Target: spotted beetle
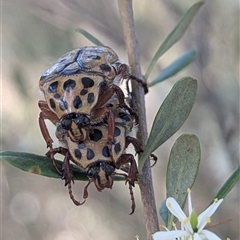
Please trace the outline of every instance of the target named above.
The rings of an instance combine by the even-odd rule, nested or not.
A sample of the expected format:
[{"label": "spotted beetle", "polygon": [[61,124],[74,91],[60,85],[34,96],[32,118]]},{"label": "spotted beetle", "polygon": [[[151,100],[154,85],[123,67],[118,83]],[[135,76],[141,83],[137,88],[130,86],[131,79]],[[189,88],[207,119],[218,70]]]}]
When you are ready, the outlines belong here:
[{"label": "spotted beetle", "polygon": [[[125,150],[130,143],[132,143],[137,153],[142,152],[141,146],[137,139],[131,137],[126,135],[126,131],[125,127],[119,124],[115,124],[114,140],[114,144],[112,150],[112,154],[113,158],[110,157],[109,150],[107,146],[107,130],[108,130],[106,125],[102,125],[94,127],[93,132],[90,136],[90,139],[86,141],[81,141],[77,143],[76,142],[72,142],[70,138],[67,138],[67,143],[68,149],[70,156],[71,156],[69,160],[65,158],[65,165],[67,165],[70,160],[74,162],[77,165],[87,170],[87,175],[89,178],[89,183],[85,186],[83,198],[86,199],[88,196],[87,188],[92,181],[95,185],[98,191],[101,191],[105,188],[112,188],[114,175],[120,175],[124,176],[129,185],[130,192],[132,201],[132,210],[131,215],[135,209],[135,204],[132,189],[132,187],[137,179],[137,172],[138,174],[136,163],[133,155],[131,154],[125,153]],[[114,169],[120,169],[127,172],[123,173],[117,173]],[[130,163],[128,171],[124,167],[124,165]],[[73,202],[78,205],[82,203],[75,201]],[[69,172],[64,174],[68,176]]]},{"label": "spotted beetle", "polygon": [[[59,174],[61,174],[65,180],[65,185],[68,185],[70,197],[76,205],[81,205],[86,201],[80,202],[74,198],[71,187],[71,183],[73,180],[70,167],[70,161],[71,161],[81,168],[86,170],[89,181],[84,190],[83,198],[86,199],[88,196],[88,192],[87,188],[93,181],[98,191],[101,191],[105,188],[112,188],[114,175],[119,175],[124,177],[128,183],[132,202],[132,208],[131,215],[135,209],[135,203],[132,188],[137,178],[137,166],[133,155],[124,152],[130,143],[132,143],[137,154],[143,151],[138,140],[129,135],[134,127],[134,122],[131,115],[127,111],[120,108],[115,108],[115,106],[112,102],[113,111],[115,115],[115,125],[113,143],[112,153],[109,152],[108,143],[108,131],[107,122],[102,122],[99,124],[92,126],[92,131],[87,140],[75,142],[71,139],[65,129],[63,129],[56,114],[51,111],[49,111],[50,120],[56,125],[56,135],[58,139],[63,147],[58,147],[48,151],[46,155],[54,161],[54,155],[58,153],[64,155],[64,159],[62,168],[62,172],[58,170]],[[117,168],[123,171],[122,173],[115,172]],[[125,164],[129,164],[129,167],[126,167]]]},{"label": "spotted beetle", "polygon": [[[71,161],[80,167],[86,170],[89,181],[85,187],[83,196],[85,200],[88,195],[87,188],[93,181],[98,191],[112,187],[114,175],[122,175],[128,181],[132,203],[132,214],[134,211],[135,205],[132,188],[137,177],[137,168],[135,160],[132,154],[125,153],[126,147],[131,143],[133,144],[137,153],[142,151],[140,144],[138,140],[129,136],[134,124],[138,122],[138,115],[126,104],[124,94],[118,85],[121,79],[133,79],[140,83],[144,88],[145,93],[148,91],[145,83],[129,74],[129,66],[120,62],[116,53],[108,47],[97,47],[86,47],[72,51],[61,58],[49,69],[41,76],[39,83],[40,89],[44,96],[45,100],[39,102],[39,107],[41,111],[39,117],[39,123],[40,129],[49,149],[46,155],[52,160],[54,166],[58,173],[62,175],[65,180],[65,185],[68,185],[70,197],[77,206],[83,204],[74,198],[71,188],[72,176],[69,162]],[[46,119],[50,120],[56,127],[56,136],[63,145],[63,147],[53,148],[53,141],[49,133],[45,123]],[[64,155],[63,167],[61,171],[56,167],[54,155],[58,153]],[[124,173],[117,173],[116,169],[124,170]],[[124,165],[128,163],[129,168]]]},{"label": "spotted beetle", "polygon": [[[57,116],[63,129],[67,130],[72,141],[85,140],[88,136],[92,125],[103,120],[106,117],[108,121],[108,146],[111,153],[114,128],[114,116],[112,112],[108,107],[104,106],[115,94],[119,101],[119,107],[127,109],[132,116],[138,121],[138,116],[124,101],[125,96],[121,89],[117,84],[122,79],[133,79],[141,83],[147,93],[147,87],[144,82],[130,75],[128,66],[120,62],[116,53],[110,47],[91,46],[74,50],[66,54],[61,58],[49,69],[41,76],[39,83],[40,90],[44,94],[45,100],[38,103],[41,110],[39,117],[39,123],[42,134],[49,148],[52,149],[52,143],[51,139],[47,134],[47,128],[45,122],[52,110],[52,116]],[[82,130],[83,128],[87,129],[87,132]]]}]

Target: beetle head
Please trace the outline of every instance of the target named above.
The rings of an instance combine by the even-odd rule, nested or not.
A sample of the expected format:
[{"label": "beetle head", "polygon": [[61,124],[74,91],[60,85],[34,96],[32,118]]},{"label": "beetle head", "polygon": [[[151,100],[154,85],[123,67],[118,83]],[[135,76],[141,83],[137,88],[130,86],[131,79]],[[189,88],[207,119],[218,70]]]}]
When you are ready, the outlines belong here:
[{"label": "beetle head", "polygon": [[98,162],[98,163],[90,167],[87,172],[87,176],[88,176],[90,180],[94,181],[94,183],[98,191],[102,191],[105,188],[112,188],[113,182],[113,180],[112,175],[115,169],[116,168],[112,165],[106,162]]},{"label": "beetle head", "polygon": [[63,129],[67,130],[71,130],[72,128],[72,124],[73,124],[77,125],[78,129],[83,128],[89,125],[90,123],[90,119],[86,115],[77,113],[72,113],[65,115],[61,120],[61,125]]}]

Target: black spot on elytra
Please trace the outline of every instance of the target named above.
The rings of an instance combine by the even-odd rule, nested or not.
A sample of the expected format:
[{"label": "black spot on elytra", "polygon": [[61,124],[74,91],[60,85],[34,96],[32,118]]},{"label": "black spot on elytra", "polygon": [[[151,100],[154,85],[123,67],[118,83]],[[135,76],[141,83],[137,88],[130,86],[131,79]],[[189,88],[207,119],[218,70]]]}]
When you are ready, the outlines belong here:
[{"label": "black spot on elytra", "polygon": [[93,159],[95,155],[93,150],[89,148],[87,148],[87,159],[89,160]]},{"label": "black spot on elytra", "polygon": [[119,136],[121,134],[121,130],[117,127],[115,127],[114,136],[115,137]]},{"label": "black spot on elytra", "polygon": [[102,132],[98,129],[94,129],[93,134],[90,134],[89,136],[92,141],[98,142],[102,137],[103,136]]},{"label": "black spot on elytra", "polygon": [[51,83],[48,88],[48,92],[51,93],[56,93],[57,92],[58,82],[59,81],[54,81],[56,82]]},{"label": "black spot on elytra", "polygon": [[131,116],[130,118],[129,114],[123,113],[119,113],[119,117],[126,121],[127,122],[131,121]]},{"label": "black spot on elytra", "polygon": [[81,96],[82,94],[82,96],[86,94],[87,92],[88,94],[88,90],[86,89],[82,89],[80,93]]},{"label": "black spot on elytra", "polygon": [[105,64],[101,64],[100,67],[101,70],[106,71],[111,71],[111,67],[109,65]]},{"label": "black spot on elytra", "polygon": [[78,144],[78,148],[80,149],[84,149],[86,146],[84,142],[82,141],[81,140]]},{"label": "black spot on elytra", "polygon": [[76,96],[73,102],[74,107],[77,109],[81,108],[82,106],[82,102],[79,96]]},{"label": "black spot on elytra", "polygon": [[81,159],[82,155],[79,149],[75,149],[74,152],[75,156],[80,159]]},{"label": "black spot on elytra", "polygon": [[52,99],[49,100],[51,108],[55,109],[56,107],[56,105],[54,99],[50,98]]},{"label": "black spot on elytra", "polygon": [[100,60],[102,58],[100,56],[96,55],[89,55],[87,58],[94,60]]},{"label": "black spot on elytra", "polygon": [[76,84],[75,80],[69,79],[65,82],[64,81],[63,89],[68,92],[72,91],[75,87],[76,85]]},{"label": "black spot on elytra", "polygon": [[59,101],[59,106],[62,111],[66,110],[68,107],[68,103],[64,100],[63,99]]},{"label": "black spot on elytra", "polygon": [[94,93],[89,93],[87,99],[88,104],[89,103],[93,103],[95,99]]},{"label": "black spot on elytra", "polygon": [[61,97],[60,94],[56,93],[56,95],[55,93],[53,97],[56,99],[59,99]]},{"label": "black spot on elytra", "polygon": [[82,83],[84,87],[85,88],[89,88],[93,86],[94,84],[94,82],[91,78],[87,77],[83,77],[82,79]]},{"label": "black spot on elytra", "polygon": [[117,143],[116,145],[115,143],[114,150],[117,155],[121,150],[121,146],[120,143]]},{"label": "black spot on elytra", "polygon": [[102,150],[102,155],[105,157],[110,157],[109,149],[108,146],[105,146]]}]

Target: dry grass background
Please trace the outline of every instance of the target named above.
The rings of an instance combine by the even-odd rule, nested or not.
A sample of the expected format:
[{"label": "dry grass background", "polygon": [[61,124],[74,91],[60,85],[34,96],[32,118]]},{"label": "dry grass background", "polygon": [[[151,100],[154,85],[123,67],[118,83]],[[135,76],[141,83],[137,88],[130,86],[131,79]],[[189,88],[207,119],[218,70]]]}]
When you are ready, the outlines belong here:
[{"label": "dry grass background", "polygon": [[[176,76],[152,88],[146,98],[146,102],[149,130],[158,108],[174,83],[182,77],[188,75],[198,79],[198,95],[194,108],[184,126],[155,153],[159,158],[158,164],[152,169],[157,208],[165,198],[165,176],[167,161],[171,147],[178,136],[185,131],[195,133],[200,139],[202,151],[202,159],[198,176],[192,192],[197,213],[205,208],[231,173],[239,164],[239,32],[239,1],[221,1],[213,0],[205,3],[181,41],[161,58],[150,77],[150,81],[163,68],[189,48],[195,47],[198,52],[196,61]],[[30,152],[43,155],[47,150],[38,126],[38,80],[42,73],[59,57],[72,49],[92,44],[74,30],[79,26],[90,32],[106,45],[111,47],[127,62],[120,19],[116,1],[109,0],[49,1],[14,0],[6,1],[2,0],[2,7],[2,83],[1,97],[2,149],[6,150]],[[113,189],[98,193],[94,187],[90,187],[90,195],[85,205],[77,208],[70,200],[63,181],[54,179],[50,179],[23,172],[3,162],[2,167],[2,198],[1,209],[2,239],[11,240],[35,240],[116,239],[134,239],[137,233],[142,240],[146,237],[141,201],[138,186],[134,190],[137,207],[136,212],[130,216],[130,198],[127,186],[122,183],[114,183]],[[134,0],[135,17],[141,53],[142,71],[144,73],[149,62],[161,42],[193,2],[189,0],[183,1],[140,1]],[[230,218],[233,221],[211,229],[224,239],[229,236],[232,240],[239,239],[239,183],[226,198],[212,219],[213,223]],[[81,200],[82,192],[85,182],[75,182],[74,189],[75,197]],[[53,134],[54,129],[49,124]]]}]

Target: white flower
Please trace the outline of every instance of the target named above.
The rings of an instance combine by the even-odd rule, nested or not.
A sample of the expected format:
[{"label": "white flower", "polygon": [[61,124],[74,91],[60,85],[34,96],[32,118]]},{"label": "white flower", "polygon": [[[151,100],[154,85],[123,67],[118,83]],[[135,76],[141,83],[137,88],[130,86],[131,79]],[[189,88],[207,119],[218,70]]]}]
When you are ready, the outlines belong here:
[{"label": "white flower", "polygon": [[138,240],[139,240],[139,235],[137,235],[134,237]]},{"label": "white flower", "polygon": [[215,199],[213,203],[203,212],[198,216],[192,207],[191,195],[190,194],[190,189],[188,189],[188,204],[189,216],[187,217],[175,199],[171,197],[166,200],[166,205],[170,212],[175,216],[176,216],[181,223],[181,230],[174,229],[170,231],[166,228],[167,232],[161,231],[162,232],[157,232],[152,235],[154,240],[175,240],[173,239],[182,240],[222,240],[218,236],[213,233],[209,231],[204,229],[207,223],[210,223],[211,219],[210,218],[219,206],[224,199]]}]

